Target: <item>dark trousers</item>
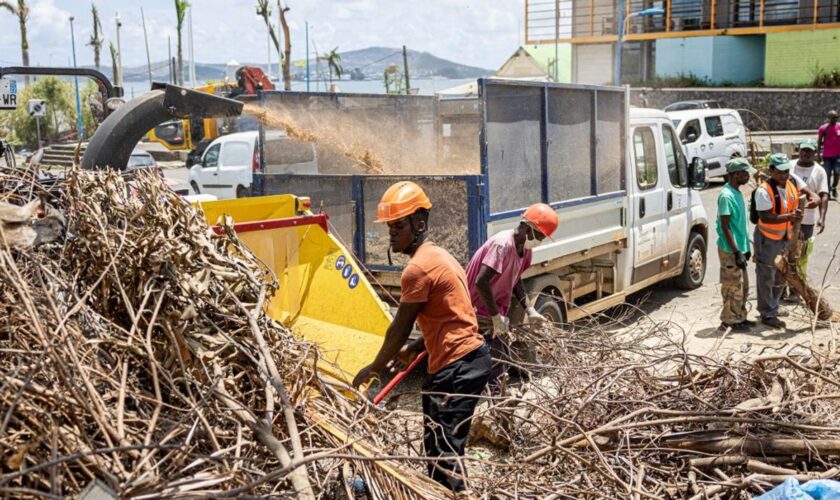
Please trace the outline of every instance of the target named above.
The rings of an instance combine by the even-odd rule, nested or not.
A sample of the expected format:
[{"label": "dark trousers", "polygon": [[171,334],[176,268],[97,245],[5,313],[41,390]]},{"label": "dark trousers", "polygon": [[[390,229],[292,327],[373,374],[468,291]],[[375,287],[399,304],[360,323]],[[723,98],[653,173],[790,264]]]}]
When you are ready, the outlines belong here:
[{"label": "dark trousers", "polygon": [[453,491],[463,491],[465,487],[462,476],[466,476],[466,469],[458,459],[463,456],[470,429],[472,417],[479,397],[483,391],[490,375],[491,359],[486,342],[479,348],[428,376],[423,386],[422,402],[424,417],[424,449],[427,457],[441,457],[445,459],[429,463],[428,472],[431,478]]},{"label": "dark trousers", "polygon": [[840,157],[823,157],[823,165],[827,174],[829,189],[834,190],[837,188],[840,177]]}]

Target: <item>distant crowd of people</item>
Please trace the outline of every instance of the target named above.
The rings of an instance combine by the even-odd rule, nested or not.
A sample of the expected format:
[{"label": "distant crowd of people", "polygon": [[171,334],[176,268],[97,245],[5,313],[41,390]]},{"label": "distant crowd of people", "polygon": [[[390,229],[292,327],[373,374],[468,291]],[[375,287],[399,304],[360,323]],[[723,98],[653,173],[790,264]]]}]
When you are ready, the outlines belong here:
[{"label": "distant crowd of people", "polygon": [[[837,200],[837,187],[840,180],[840,128],[837,111],[827,112],[827,121],[818,128],[816,140],[809,137],[798,144],[798,158],[792,160],[782,153],[771,154],[766,160],[766,170],[759,171],[745,158],[734,158],[726,164],[726,183],[718,197],[716,228],[720,261],[720,279],[723,302],[720,331],[749,331],[759,323],[746,317],[749,286],[748,262],[755,261],[758,320],[770,328],[785,328],[786,324],[781,318],[788,314],[778,307],[783,299],[793,302],[801,300],[795,290],[789,290],[785,279],[775,267],[776,257],[785,253],[792,241],[798,238],[802,243],[795,258],[796,272],[806,283],[808,262],[814,247],[814,239],[825,231],[828,200]],[[758,186],[750,195],[749,212],[741,188],[750,182],[754,177]],[[748,220],[755,225],[751,242],[748,230]],[[798,233],[794,235],[794,228],[799,223]]]}]

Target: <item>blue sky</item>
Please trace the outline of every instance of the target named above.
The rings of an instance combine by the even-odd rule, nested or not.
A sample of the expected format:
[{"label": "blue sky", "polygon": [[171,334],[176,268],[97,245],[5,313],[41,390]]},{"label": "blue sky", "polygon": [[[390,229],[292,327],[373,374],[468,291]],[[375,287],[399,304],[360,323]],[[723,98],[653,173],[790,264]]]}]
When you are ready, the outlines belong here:
[{"label": "blue sky", "polygon": [[[304,58],[304,21],[310,22],[310,37],[321,53],[336,47],[343,51],[373,46],[406,46],[459,62],[493,69],[497,67],[521,44],[524,0],[286,0],[292,32],[292,59]],[[192,0],[195,61],[221,63],[234,59],[240,62],[264,62],[267,58],[266,28],[255,12],[256,0]],[[173,0],[96,0],[104,30],[105,43],[101,57],[103,66],[111,64],[106,42],[115,40],[115,14],[119,13],[123,26],[120,32],[124,66],[142,65],[146,63],[140,8],[144,8],[152,61],[165,59],[167,52],[167,36],[171,36],[174,56],[176,36]],[[85,45],[91,36],[92,18],[90,11],[91,2],[84,0],[27,0],[31,11],[28,25],[31,63],[35,65],[65,65],[72,53],[68,18],[75,15],[76,54],[80,65],[93,64],[93,49]],[[0,65],[20,64],[19,28],[16,18],[5,11],[0,11]],[[184,57],[188,55],[185,28]]]}]

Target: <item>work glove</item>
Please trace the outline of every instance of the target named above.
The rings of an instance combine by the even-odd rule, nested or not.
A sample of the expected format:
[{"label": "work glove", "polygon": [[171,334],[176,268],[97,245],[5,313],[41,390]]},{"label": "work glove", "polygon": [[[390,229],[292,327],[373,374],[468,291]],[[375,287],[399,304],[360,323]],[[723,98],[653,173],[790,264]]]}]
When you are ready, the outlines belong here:
[{"label": "work glove", "polygon": [[502,336],[508,333],[509,329],[509,319],[506,317],[498,314],[493,316],[492,317],[492,334],[494,338]]},{"label": "work glove", "polygon": [[744,255],[747,262],[751,261],[752,257],[752,255],[751,251],[747,251]]},{"label": "work glove", "polygon": [[546,317],[541,314],[532,306],[531,306],[526,309],[526,313],[522,323],[525,325],[530,325],[533,323],[539,324],[541,323],[545,323],[548,321]]},{"label": "work glove", "polygon": [[735,254],[735,265],[741,269],[746,269],[747,267],[747,260],[744,255],[740,252],[736,251]]}]

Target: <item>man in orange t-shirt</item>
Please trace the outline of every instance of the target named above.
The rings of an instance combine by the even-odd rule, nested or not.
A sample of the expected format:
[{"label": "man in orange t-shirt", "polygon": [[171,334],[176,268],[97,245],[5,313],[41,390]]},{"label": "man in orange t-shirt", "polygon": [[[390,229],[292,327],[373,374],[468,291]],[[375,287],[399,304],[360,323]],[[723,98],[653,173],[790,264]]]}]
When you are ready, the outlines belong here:
[{"label": "man in orange t-shirt", "polygon": [[[464,270],[449,253],[426,239],[430,202],[421,188],[413,183],[404,181],[391,186],[386,192],[377,208],[378,222],[388,223],[391,250],[411,256],[401,276],[401,300],[395,317],[387,332],[382,346],[374,361],[359,372],[352,382],[356,387],[368,381],[390,364],[408,365],[424,348],[428,353],[428,376],[423,386],[424,448],[427,456],[442,459],[428,464],[428,472],[433,479],[454,491],[464,491],[465,470],[462,459],[474,409],[490,375],[491,360],[488,347],[478,332],[476,316],[471,303]],[[405,345],[416,319],[423,337]]]}]

